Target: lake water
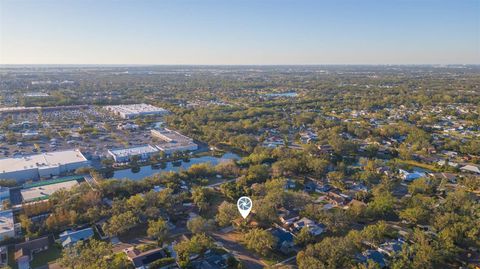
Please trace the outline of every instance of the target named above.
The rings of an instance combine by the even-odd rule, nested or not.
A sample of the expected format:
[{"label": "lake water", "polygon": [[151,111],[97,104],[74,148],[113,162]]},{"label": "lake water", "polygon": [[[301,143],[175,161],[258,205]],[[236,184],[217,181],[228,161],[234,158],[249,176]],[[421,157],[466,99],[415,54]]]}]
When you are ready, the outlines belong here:
[{"label": "lake water", "polygon": [[121,170],[114,171],[112,178],[122,179],[126,178],[132,180],[139,180],[157,173],[166,172],[171,172],[169,171],[177,172],[181,170],[185,170],[194,164],[210,162],[212,165],[216,165],[221,162],[229,160],[239,160],[240,158],[237,154],[231,153],[227,153],[220,157],[209,156],[205,156],[194,158],[190,158],[189,162],[181,161],[180,165],[174,166],[172,162],[167,162],[165,168],[155,168],[150,165],[146,166],[142,166],[139,171],[134,171],[130,168]]}]

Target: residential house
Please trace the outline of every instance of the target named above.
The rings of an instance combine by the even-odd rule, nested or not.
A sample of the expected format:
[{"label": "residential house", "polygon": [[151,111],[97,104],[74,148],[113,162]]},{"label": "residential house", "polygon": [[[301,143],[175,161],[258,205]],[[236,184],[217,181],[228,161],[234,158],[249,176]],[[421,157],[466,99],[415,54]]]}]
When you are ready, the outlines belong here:
[{"label": "residential house", "polygon": [[158,193],[166,189],[166,187],[158,185],[156,185],[153,187],[153,191],[157,193]]},{"label": "residential house", "polygon": [[318,236],[324,232],[326,228],[325,225],[317,223],[316,222],[305,217],[304,217],[299,220],[293,223],[293,231],[298,232],[305,227],[309,229],[310,234],[314,236]]},{"label": "residential house", "polygon": [[15,245],[15,252],[14,257],[19,269],[30,269],[30,262],[33,258],[34,254],[47,250],[54,243],[54,239],[52,235],[47,236],[43,237],[37,239],[31,240]]},{"label": "residential house", "polygon": [[405,170],[401,169],[399,169],[399,172],[403,180],[410,182],[416,179],[423,177],[425,177],[425,173],[416,171],[412,172],[409,172]]},{"label": "residential house", "polygon": [[332,186],[328,184],[318,184],[316,190],[314,190],[318,193],[326,193],[332,190]]},{"label": "residential house", "polygon": [[457,168],[459,165],[459,164],[455,162],[451,162],[445,159],[442,159],[437,162],[438,165],[443,166],[447,166],[447,165],[451,167]]},{"label": "residential house", "polygon": [[332,147],[330,145],[326,144],[325,145],[321,145],[317,146],[318,149],[321,154],[325,154],[328,155],[332,154],[334,152]]},{"label": "residential house", "polygon": [[266,139],[263,143],[263,145],[264,147],[273,148],[284,146],[285,143],[283,139],[279,137],[275,136],[274,136]]},{"label": "residential house", "polygon": [[343,206],[347,204],[351,199],[349,196],[341,194],[338,194],[334,192],[330,191],[327,195],[326,198],[329,202],[335,206]]},{"label": "residential house", "polygon": [[123,250],[126,255],[127,255],[127,259],[131,261],[135,268],[148,268],[147,265],[157,260],[167,257],[167,254],[164,249],[160,248],[156,248],[143,252],[133,247],[130,247]]},{"label": "residential house", "polygon": [[283,253],[284,254],[288,254],[296,250],[293,249],[293,248],[295,244],[294,241],[294,235],[288,231],[282,228],[274,228],[270,230],[270,233],[276,238],[276,242],[275,249]]},{"label": "residential house", "polygon": [[369,190],[369,188],[365,185],[362,183],[358,183],[356,182],[348,189],[354,192],[360,192],[360,191],[364,192],[368,192]]},{"label": "residential house", "polygon": [[377,173],[384,174],[389,177],[393,175],[392,171],[391,171],[390,167],[386,166],[382,166],[378,168],[377,169]]},{"label": "residential house", "polygon": [[300,139],[303,144],[305,144],[309,143],[318,139],[318,138],[317,134],[311,131],[307,131],[300,133]]},{"label": "residential house", "polygon": [[295,181],[289,178],[288,178],[285,183],[284,188],[286,190],[291,189],[295,189],[296,185]]},{"label": "residential house", "polygon": [[304,191],[307,192],[311,193],[316,191],[317,187],[317,184],[314,182],[313,181],[309,181],[304,184]]},{"label": "residential house", "polygon": [[228,260],[231,256],[231,254],[225,254],[221,255],[221,254],[213,250],[207,250],[203,257],[199,259],[197,259],[191,262],[190,267],[194,269],[224,269],[229,268],[227,262]]},{"label": "residential house", "polygon": [[280,208],[277,212],[279,216],[279,219],[283,225],[288,226],[292,225],[293,223],[299,219],[299,212],[295,210],[288,210],[284,208]]},{"label": "residential house", "polygon": [[394,256],[402,250],[402,247],[405,242],[403,240],[399,239],[395,240],[393,240],[385,242],[378,247],[377,250],[382,253],[388,255],[389,257],[393,257]]},{"label": "residential house", "polygon": [[79,241],[81,241],[89,239],[93,237],[94,233],[93,229],[91,227],[84,229],[75,231],[71,230],[67,230],[60,234],[59,242],[61,243],[63,247],[73,246],[74,245]]},{"label": "residential house", "polygon": [[443,179],[444,179],[451,183],[456,183],[456,181],[457,175],[452,173],[447,173],[444,172],[440,173],[432,173],[432,177],[433,175],[434,177],[442,180]]},{"label": "residential house", "polygon": [[442,151],[443,154],[451,158],[454,158],[458,156],[458,153],[454,151]]},{"label": "residential house", "polygon": [[117,125],[117,129],[120,130],[136,130],[140,127],[136,124],[130,123],[121,123]]},{"label": "residential house", "polygon": [[364,264],[368,263],[368,260],[371,260],[376,263],[381,267],[379,268],[386,268],[387,266],[387,261],[385,255],[380,252],[376,250],[367,250],[360,254],[356,255],[356,259],[361,263],[365,263]]},{"label": "residential house", "polygon": [[355,206],[358,207],[365,207],[363,208],[367,207],[367,204],[366,203],[356,199],[352,199],[347,205],[349,207]]},{"label": "residential house", "polygon": [[464,172],[467,172],[476,174],[480,174],[480,168],[476,166],[472,165],[467,165],[460,168],[460,170]]}]

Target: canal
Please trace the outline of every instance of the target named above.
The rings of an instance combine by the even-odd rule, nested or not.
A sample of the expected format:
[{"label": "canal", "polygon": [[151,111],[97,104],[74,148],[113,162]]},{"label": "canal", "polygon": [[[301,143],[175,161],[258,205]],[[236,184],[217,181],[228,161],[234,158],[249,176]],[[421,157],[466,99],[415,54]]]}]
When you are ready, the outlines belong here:
[{"label": "canal", "polygon": [[177,172],[181,170],[185,170],[194,164],[205,163],[210,163],[214,166],[222,162],[230,160],[238,160],[241,158],[237,154],[231,153],[226,153],[220,157],[208,156],[204,156],[200,157],[190,158],[189,161],[168,162],[161,166],[155,166],[149,165],[138,168],[131,168],[119,170],[115,170],[111,178],[122,179],[139,180],[157,173],[166,172],[171,172],[169,171]]}]

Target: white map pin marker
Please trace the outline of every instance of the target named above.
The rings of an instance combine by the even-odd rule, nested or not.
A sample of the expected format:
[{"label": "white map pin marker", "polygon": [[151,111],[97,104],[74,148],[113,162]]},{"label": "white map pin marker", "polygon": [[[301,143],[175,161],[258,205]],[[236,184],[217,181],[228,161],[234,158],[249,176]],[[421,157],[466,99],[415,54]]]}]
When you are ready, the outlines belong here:
[{"label": "white map pin marker", "polygon": [[237,206],[240,213],[244,219],[248,216],[251,210],[253,205],[252,201],[249,197],[243,196],[244,197],[240,197],[237,202]]}]

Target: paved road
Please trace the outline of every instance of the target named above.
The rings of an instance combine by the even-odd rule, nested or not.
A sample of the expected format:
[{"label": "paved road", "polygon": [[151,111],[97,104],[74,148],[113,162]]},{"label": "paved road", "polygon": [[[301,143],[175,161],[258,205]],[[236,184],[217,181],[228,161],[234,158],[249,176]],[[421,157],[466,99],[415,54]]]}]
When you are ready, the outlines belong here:
[{"label": "paved road", "polygon": [[237,178],[235,178],[233,179],[227,180],[220,182],[212,184],[205,186],[207,188],[214,188],[228,182],[232,182],[237,180]]},{"label": "paved road", "polygon": [[246,249],[240,244],[227,234],[221,233],[212,233],[211,236],[218,242],[219,242],[235,256],[239,260],[243,263],[246,268],[253,269],[258,269],[263,268],[267,266],[263,261],[250,251]]},{"label": "paved road", "polygon": [[296,265],[296,256],[297,255],[293,256],[284,260],[285,261],[282,261],[272,266],[274,268],[284,265]]}]

